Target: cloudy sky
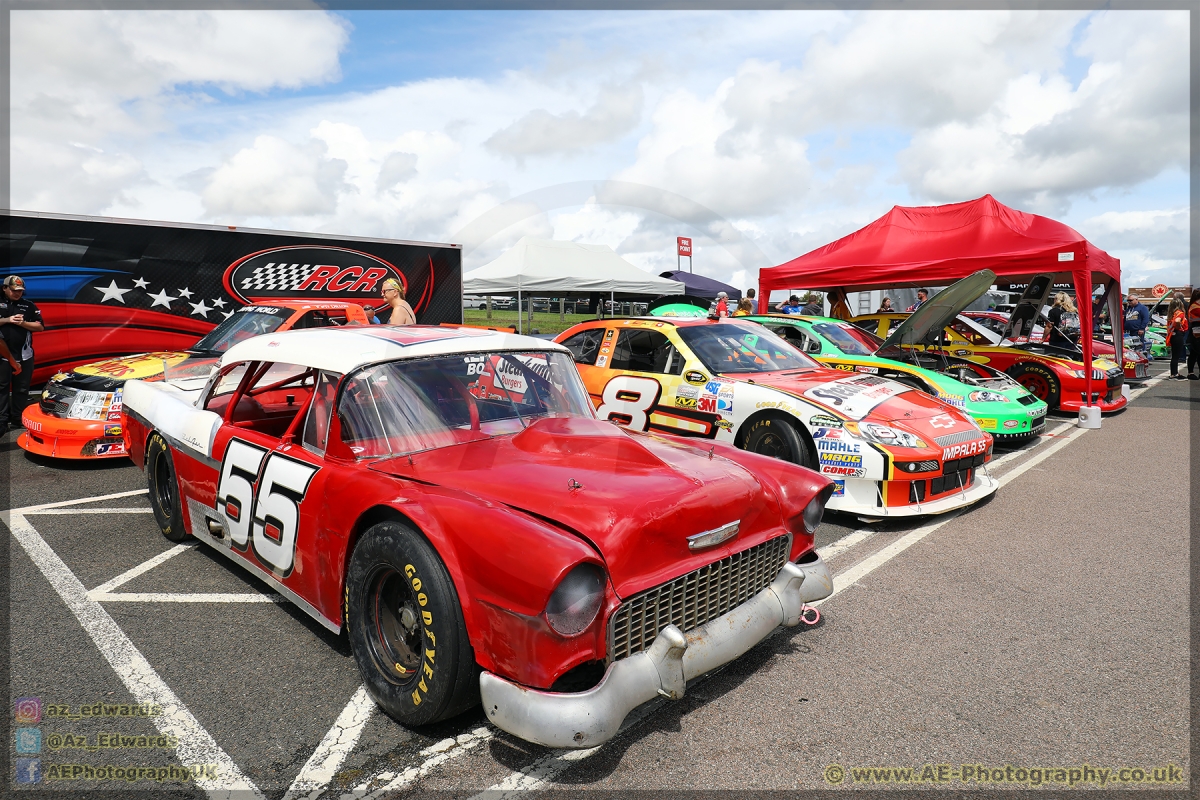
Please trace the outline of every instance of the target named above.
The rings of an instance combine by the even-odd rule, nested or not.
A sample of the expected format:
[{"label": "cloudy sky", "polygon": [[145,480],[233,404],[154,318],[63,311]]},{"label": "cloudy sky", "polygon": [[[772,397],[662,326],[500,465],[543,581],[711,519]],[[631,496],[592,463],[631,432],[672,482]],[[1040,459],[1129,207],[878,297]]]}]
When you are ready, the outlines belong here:
[{"label": "cloudy sky", "polygon": [[869,223],[893,206],[959,202],[990,193],[1008,205],[1064,221],[1123,261],[1126,286],[1188,281],[1188,20],[1186,11],[620,12],[165,12],[13,11],[11,16],[12,206],[18,209],[220,224],[463,243],[467,269],[489,262],[523,235],[607,244],[647,271],[674,269],[676,235],[694,237],[696,271],[745,287],[757,282],[757,271],[814,249]]}]

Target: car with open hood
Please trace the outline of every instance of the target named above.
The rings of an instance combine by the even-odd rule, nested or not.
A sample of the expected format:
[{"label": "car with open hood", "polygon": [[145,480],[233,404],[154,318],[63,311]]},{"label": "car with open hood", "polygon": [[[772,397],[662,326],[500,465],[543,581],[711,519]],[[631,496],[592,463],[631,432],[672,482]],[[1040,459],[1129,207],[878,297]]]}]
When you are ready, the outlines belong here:
[{"label": "car with open hood", "polygon": [[[1132,384],[1144,382],[1149,379],[1149,360],[1141,353],[1131,348],[1133,343],[1127,340],[1125,344],[1123,368],[1126,383]],[[1047,319],[1043,310],[1030,336],[1031,341],[1040,343],[1065,356],[1082,361],[1082,352],[1078,345],[1056,345],[1051,342]],[[961,316],[976,322],[999,336],[1003,336],[1009,322],[1010,314],[997,311],[968,311],[961,312]],[[1105,341],[1101,341],[1093,339],[1093,354],[1115,362],[1115,346]]]},{"label": "car with open hood", "polygon": [[808,604],[833,593],[832,579],[813,542],[833,485],[816,472],[724,445],[631,431],[597,420],[568,350],[552,342],[495,331],[421,326],[301,330],[261,336],[232,346],[194,401],[155,382],[129,381],[125,386],[126,436],[131,457],[146,473],[152,510],[162,533],[171,541],[198,541],[264,581],[330,631],[345,632],[368,693],[391,717],[407,725],[431,725],[482,701],[488,721],[517,736],[550,747],[592,747],[614,736],[628,711],[654,698],[683,696],[686,682],[736,658],[779,627],[814,619]]},{"label": "car with open hood", "polygon": [[53,375],[44,388],[38,403],[27,406],[22,417],[25,430],[18,438],[18,446],[36,455],[67,459],[126,457],[122,428],[122,387],[126,380],[160,381],[165,379],[182,389],[200,389],[220,355],[235,343],[254,336],[283,330],[369,323],[364,309],[358,304],[334,301],[308,302],[284,302],[249,305],[227,314],[226,318],[187,351],[165,351],[119,356],[79,366]]},{"label": "car with open hood", "polygon": [[[1012,314],[1003,334],[997,334],[961,315],[962,310],[986,290],[974,276],[969,276],[938,293],[914,313],[895,312],[855,316],[848,321],[879,337],[889,341],[893,332],[903,330],[902,336],[893,342],[900,347],[960,357],[1006,373],[1054,410],[1076,413],[1087,404],[1087,366],[1080,360],[1062,354],[1059,348],[1030,340],[1030,332],[1053,285],[1052,275],[1034,276]],[[1106,413],[1122,409],[1129,403],[1123,393],[1124,373],[1120,365],[1101,357],[1092,359],[1090,404]]]},{"label": "car with open hood", "polygon": [[[1007,375],[984,365],[943,353],[927,353],[899,347],[841,319],[773,314],[769,315],[748,315],[745,319],[757,322],[790,342],[821,363],[839,370],[883,377],[907,384],[965,411],[985,430],[992,434],[997,444],[1020,444],[1044,432],[1047,406]],[[905,332],[899,330],[892,333],[893,340],[901,339]]]},{"label": "car with open hood", "polygon": [[829,508],[870,518],[940,513],[967,506],[995,492],[997,485],[984,466],[991,456],[994,439],[958,408],[904,384],[872,374],[851,374],[825,367],[761,325],[738,318],[649,318],[590,320],[566,330],[555,339],[570,349],[599,418],[639,431],[657,431],[728,444],[814,469],[836,481]]}]

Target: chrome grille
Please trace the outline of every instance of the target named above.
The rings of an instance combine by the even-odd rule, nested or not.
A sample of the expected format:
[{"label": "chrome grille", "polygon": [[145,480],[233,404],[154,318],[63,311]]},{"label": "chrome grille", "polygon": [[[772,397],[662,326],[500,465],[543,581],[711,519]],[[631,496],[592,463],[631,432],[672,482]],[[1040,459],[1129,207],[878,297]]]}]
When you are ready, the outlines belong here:
[{"label": "chrome grille", "polygon": [[787,559],[792,537],[784,535],[734,554],[634,596],[623,602],[611,616],[608,625],[608,658],[609,662],[644,651],[667,625],[673,624],[686,632],[707,623],[743,603],[770,584],[779,573]]},{"label": "chrome grille", "polygon": [[976,431],[963,431],[935,438],[935,442],[938,446],[945,447],[976,439],[980,437],[980,433]]}]

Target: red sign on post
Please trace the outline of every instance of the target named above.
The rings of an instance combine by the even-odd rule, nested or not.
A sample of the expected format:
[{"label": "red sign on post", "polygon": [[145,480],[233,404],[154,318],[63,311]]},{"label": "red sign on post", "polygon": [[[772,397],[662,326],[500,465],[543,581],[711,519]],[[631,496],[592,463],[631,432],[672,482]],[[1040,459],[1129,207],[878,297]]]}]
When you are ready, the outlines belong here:
[{"label": "red sign on post", "polygon": [[685,255],[691,257],[692,253],[692,240],[687,237],[677,237],[678,255],[683,256]]},{"label": "red sign on post", "polygon": [[1152,289],[1152,291],[1155,297],[1161,297],[1167,293],[1168,287],[1164,284],[1160,283],[1155,285]]}]

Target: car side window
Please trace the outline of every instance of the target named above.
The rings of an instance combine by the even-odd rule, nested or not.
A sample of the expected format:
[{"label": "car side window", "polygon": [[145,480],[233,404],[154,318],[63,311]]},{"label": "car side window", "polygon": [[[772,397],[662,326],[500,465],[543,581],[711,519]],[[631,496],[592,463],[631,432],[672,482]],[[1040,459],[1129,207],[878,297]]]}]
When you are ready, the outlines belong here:
[{"label": "car side window", "polygon": [[328,310],[313,310],[304,314],[292,325],[290,329],[306,329],[346,325],[346,318],[344,312]]},{"label": "car side window", "polygon": [[989,340],[981,334],[958,320],[954,320],[949,326],[952,331],[967,341],[973,344],[986,346],[992,344]]},{"label": "car side window", "polygon": [[574,361],[578,364],[595,365],[601,342],[606,328],[598,327],[582,331],[561,343],[571,351]]},{"label": "car side window", "polygon": [[803,344],[802,350],[806,353],[813,354],[817,354],[821,352],[821,343],[817,338],[808,332],[801,331],[801,340]]},{"label": "car side window", "polygon": [[323,454],[327,447],[329,427],[338,383],[341,377],[336,373],[322,371],[318,376],[312,402],[306,419],[302,436],[302,445],[314,453]]},{"label": "car side window", "polygon": [[614,347],[610,366],[614,369],[660,374],[682,375],[684,359],[670,339],[661,332],[643,329],[626,329],[621,331]]},{"label": "car side window", "polygon": [[234,426],[257,431],[277,438],[282,437],[295,419],[300,410],[306,406],[316,382],[317,372],[314,368],[279,362],[259,364],[251,376],[248,388],[239,397],[229,419]]},{"label": "car side window", "polygon": [[232,394],[240,384],[246,372],[249,363],[242,363],[219,375],[204,404],[204,408],[219,414],[223,414]]}]

